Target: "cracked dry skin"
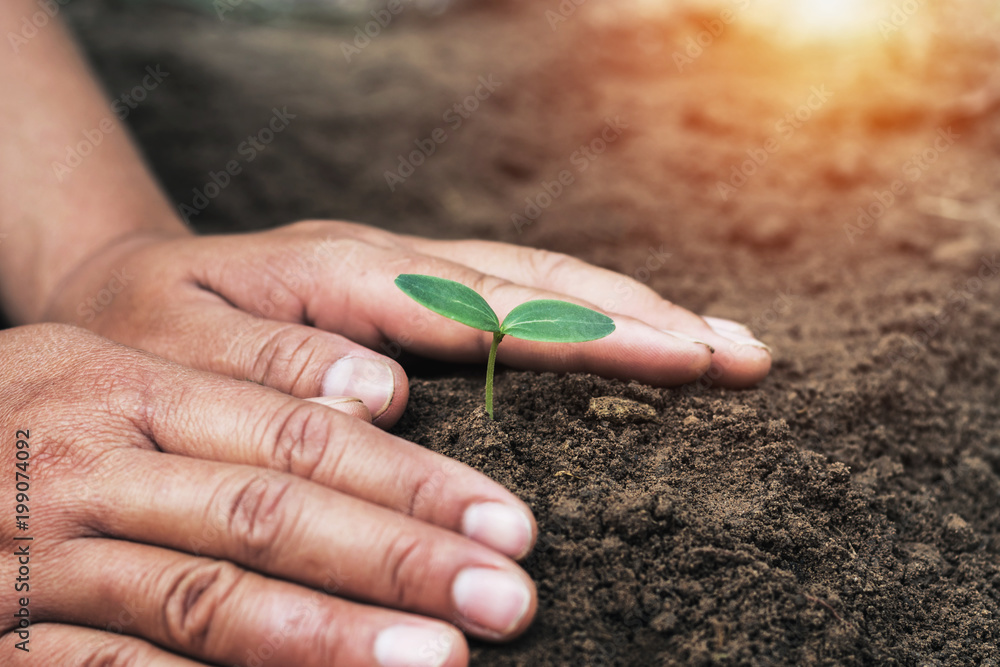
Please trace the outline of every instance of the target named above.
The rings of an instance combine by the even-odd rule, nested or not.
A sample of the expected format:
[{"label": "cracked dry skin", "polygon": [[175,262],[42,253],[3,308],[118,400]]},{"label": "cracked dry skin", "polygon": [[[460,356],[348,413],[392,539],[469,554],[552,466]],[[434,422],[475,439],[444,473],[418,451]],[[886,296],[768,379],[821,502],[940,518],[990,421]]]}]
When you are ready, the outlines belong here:
[{"label": "cracked dry skin", "polygon": [[[1000,134],[995,26],[953,33],[943,30],[919,52],[902,43],[859,54],[813,49],[799,52],[735,26],[682,73],[670,57],[705,17],[600,27],[580,12],[553,32],[537,6],[467,10],[392,25],[348,65],[340,48],[354,26],[269,27],[157,9],[108,12],[95,2],[70,10],[109,90],[125,90],[151,61],[175,75],[127,118],[174,201],[185,202],[277,106],[298,114],[297,121],[195,220],[200,229],[253,229],[313,215],[364,220],[396,230],[441,237],[478,236],[562,250],[629,274],[691,310],[748,322],[776,351],[773,374],[758,387],[737,393],[703,385],[665,390],[594,378],[502,371],[497,380],[497,423],[488,423],[481,412],[482,370],[406,361],[414,379],[409,411],[395,432],[488,472],[526,499],[539,517],[540,544],[525,564],[540,588],[539,620],[523,638],[507,646],[474,645],[476,665],[997,665],[1000,634],[1000,409],[996,401],[1000,368],[1000,280],[986,268],[1000,250]],[[416,141],[447,125],[442,115],[490,73],[503,83],[404,184],[389,192],[384,175]],[[619,115],[630,127],[582,172],[571,156]],[[566,169],[574,180],[533,223],[517,226],[510,220]],[[718,184],[775,136],[780,148],[724,200]],[[776,126],[824,84],[832,95],[789,135]],[[951,128],[953,143],[934,145]]]}]

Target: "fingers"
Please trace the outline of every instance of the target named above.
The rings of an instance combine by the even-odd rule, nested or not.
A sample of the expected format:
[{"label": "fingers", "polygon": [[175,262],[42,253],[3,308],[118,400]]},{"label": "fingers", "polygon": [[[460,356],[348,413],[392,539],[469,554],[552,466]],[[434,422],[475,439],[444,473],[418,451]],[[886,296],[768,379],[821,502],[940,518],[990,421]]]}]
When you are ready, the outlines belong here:
[{"label": "fingers", "polygon": [[196,662],[167,652],[137,638],[75,626],[47,623],[31,625],[28,652],[15,648],[19,639],[15,633],[10,633],[0,638],[0,651],[5,657],[5,664],[11,667],[34,667],[41,662],[50,665],[105,665],[119,667],[203,667],[203,663]]},{"label": "fingers", "polygon": [[202,303],[197,309],[186,306],[177,318],[183,320],[184,335],[173,335],[175,324],[160,333],[155,349],[163,355],[163,347],[171,347],[166,356],[190,366],[258,383],[301,398],[322,397],[360,399],[367,410],[362,412],[358,406],[340,402],[330,406],[370,421],[383,428],[391,427],[403,413],[408,397],[408,383],[405,372],[397,362],[339,335],[301,324],[258,317],[234,308],[215,295],[202,291],[191,296]]},{"label": "fingers", "polygon": [[[41,613],[68,623],[118,627],[125,633],[138,635],[172,651],[209,664],[268,664],[316,667],[336,664],[351,667],[421,665],[460,667],[468,663],[468,650],[460,633],[449,624],[394,611],[352,603],[318,591],[263,577],[224,562],[194,557],[146,545],[103,539],[79,540],[51,556],[53,569],[69,568],[86,576],[67,577],[59,588],[41,585],[33,601]],[[334,593],[338,584],[331,578],[327,589]]]},{"label": "fingers", "polygon": [[[422,253],[473,266],[481,271],[515,283],[547,289],[587,300],[610,313],[618,313],[638,319],[658,329],[705,342],[713,348],[713,373],[724,386],[748,386],[759,382],[770,370],[771,355],[768,347],[754,337],[749,329],[737,323],[716,318],[701,318],[687,310],[665,300],[646,285],[633,278],[591,265],[567,255],[501,243],[477,241],[436,241],[407,237],[409,246]],[[668,254],[653,259],[659,262],[668,261]]]},{"label": "fingers", "polygon": [[434,242],[398,236],[360,225],[344,223],[303,223],[270,233],[268,246],[262,250],[260,237],[217,240],[202,247],[205,253],[216,243],[226,244],[233,256],[252,257],[264,267],[283,267],[284,277],[276,281],[273,270],[252,269],[245,261],[212,266],[197,276],[198,281],[244,311],[254,312],[261,294],[295,294],[274,300],[272,317],[306,322],[392,356],[404,350],[433,357],[468,361],[485,359],[491,337],[432,313],[403,295],[392,282],[400,273],[420,273],[452,279],[478,290],[501,317],[524,301],[548,298],[566,300],[607,312],[615,319],[617,330],[611,337],[590,343],[553,345],[510,339],[500,346],[499,358],[506,363],[536,370],[581,371],[668,387],[696,380],[710,370],[713,381],[725,386],[744,386],[760,380],[770,368],[770,354],[758,341],[710,326],[704,320],[666,301],[639,282],[561,255],[497,244],[474,242]]},{"label": "fingers", "polygon": [[[267,647],[275,664],[414,664],[466,664],[467,651],[458,632],[446,624],[388,609],[370,608],[331,597],[334,592],[445,617],[486,638],[506,638],[523,630],[534,612],[535,595],[524,573],[494,550],[454,533],[460,531],[484,544],[494,541],[513,553],[528,549],[535,533],[528,508],[481,475],[319,403],[297,399],[268,388],[181,367],[92,336],[61,329],[29,337],[54,360],[73,359],[54,376],[48,364],[23,365],[30,378],[25,414],[46,413],[52,424],[31,457],[42,498],[38,563],[46,563],[31,580],[32,620],[120,629],[206,664],[252,663],[245,652],[277,634],[279,641]],[[323,588],[324,594],[268,577],[268,573]],[[195,558],[179,549],[215,554],[227,562]],[[298,617],[303,601],[316,600],[312,617]],[[273,472],[223,462],[266,462]],[[238,560],[265,574],[254,574],[232,563]],[[514,527],[519,543],[502,542]],[[98,430],[70,428],[78,423],[90,423]]]},{"label": "fingers", "polygon": [[289,473],[361,499],[462,534],[516,559],[524,556],[533,544],[537,530],[530,509],[506,489],[471,468],[321,405],[284,396],[275,391],[245,383],[226,381],[183,368],[156,381],[147,392],[149,407],[141,417],[156,446],[166,452],[215,461],[244,464]]},{"label": "fingers", "polygon": [[[298,299],[293,309],[286,298],[279,316],[303,319],[326,331],[334,331],[367,346],[398,352],[403,348],[416,353],[455,360],[483,360],[489,347],[490,336],[442,317],[419,306],[396,288],[392,280],[401,273],[421,273],[457,280],[480,291],[501,316],[524,301],[543,298],[562,299],[594,307],[589,301],[534,287],[528,287],[485,274],[462,263],[422,254],[404,245],[405,239],[364,226],[341,223],[298,224],[274,233],[266,264],[291,264],[295,258],[314,253],[319,245],[333,260],[320,263],[312,270],[296,274]],[[606,339],[586,344],[550,345],[511,339],[500,347],[500,358],[507,363],[538,370],[583,371],[668,386],[695,380],[710,367],[711,359],[707,346],[666,334],[634,317],[617,316],[617,333]],[[244,310],[253,308],[253,294],[269,293],[276,289],[265,271],[248,272],[243,265],[218,267],[198,280]],[[324,231],[337,240],[318,240]],[[254,254],[250,249],[242,248],[237,254]],[[238,283],[243,289],[234,291],[231,286]]]},{"label": "fingers", "polygon": [[[337,595],[450,620],[469,632],[491,639],[508,639],[528,626],[535,609],[534,587],[525,573],[506,557],[457,534],[289,475],[179,457],[165,463],[154,452],[129,452],[130,458],[144,457],[132,463],[132,470],[109,480],[109,496],[107,504],[87,519],[104,534],[240,563],[250,569],[317,588],[328,585],[332,567],[337,569]],[[137,470],[148,470],[149,478],[136,485]]]},{"label": "fingers", "polygon": [[[372,246],[367,249],[367,264],[384,267],[382,272],[354,285],[352,295],[354,316],[361,321],[373,323],[381,333],[391,341],[402,341],[410,351],[420,354],[463,360],[483,360],[489,346],[490,336],[427,311],[397,290],[391,281],[400,273],[428,274],[454,280],[471,287],[484,296],[501,318],[520,303],[535,299],[561,299],[600,310],[601,306],[590,300],[505,280],[460,263],[407,250],[386,249]],[[499,347],[499,358],[507,364],[539,370],[588,372],[664,386],[694,381],[710,368],[711,360],[710,347],[666,333],[638,318],[611,312],[617,328],[609,338],[587,343],[554,345],[510,338]],[[346,306],[317,287],[306,307],[317,313],[316,325],[325,328],[337,326],[337,322],[322,317],[323,312],[334,312]]]}]

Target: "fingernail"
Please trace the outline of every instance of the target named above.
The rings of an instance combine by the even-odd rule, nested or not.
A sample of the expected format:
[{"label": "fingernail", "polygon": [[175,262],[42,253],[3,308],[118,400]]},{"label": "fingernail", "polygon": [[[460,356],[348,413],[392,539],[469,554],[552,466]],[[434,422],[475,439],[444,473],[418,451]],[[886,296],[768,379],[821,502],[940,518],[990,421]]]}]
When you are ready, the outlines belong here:
[{"label": "fingernail", "polygon": [[454,601],[459,612],[463,617],[473,624],[502,636],[506,636],[516,628],[528,610],[531,600],[531,593],[520,578],[510,573],[492,569],[480,568],[469,568],[462,571],[454,580],[452,592]]},{"label": "fingernail", "polygon": [[390,404],[394,393],[394,376],[391,367],[382,361],[355,357],[346,357],[337,361],[327,372],[323,381],[322,392],[324,396],[353,397],[362,400],[374,419],[384,413]]},{"label": "fingernail", "polygon": [[335,408],[353,403],[364,404],[362,400],[358,398],[339,396],[327,396],[323,397],[317,397],[305,399],[310,402],[314,402],[331,408]]},{"label": "fingernail", "polygon": [[455,640],[455,634],[449,630],[402,625],[396,625],[382,630],[377,636],[374,647],[375,658],[381,667],[441,667],[450,657]]},{"label": "fingernail", "polygon": [[464,535],[514,558],[523,557],[531,546],[532,526],[528,518],[523,512],[504,504],[496,502],[487,502],[470,506],[465,512],[462,522],[462,531]]},{"label": "fingernail", "polygon": [[747,326],[735,321],[721,318],[709,317],[703,317],[703,320],[717,333],[726,332],[730,332],[752,337],[753,333]]},{"label": "fingernail", "polygon": [[766,350],[769,354],[773,354],[771,347],[756,338],[733,331],[727,331],[718,329],[714,329],[719,336],[727,339],[738,345],[744,345]]},{"label": "fingernail", "polygon": [[664,333],[671,336],[686,342],[703,345],[707,347],[711,353],[715,352],[714,347],[708,343],[683,333],[670,330],[660,330]]}]

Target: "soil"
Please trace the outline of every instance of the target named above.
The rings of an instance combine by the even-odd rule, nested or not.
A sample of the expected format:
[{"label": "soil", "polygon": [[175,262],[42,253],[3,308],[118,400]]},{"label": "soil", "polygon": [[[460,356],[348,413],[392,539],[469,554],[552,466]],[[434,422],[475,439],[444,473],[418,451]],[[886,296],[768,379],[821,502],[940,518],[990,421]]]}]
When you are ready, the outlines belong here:
[{"label": "soil", "polygon": [[[238,152],[239,144],[285,106],[297,119],[191,222],[203,230],[256,229],[310,217],[348,218],[429,236],[496,239],[564,251],[637,277],[672,300],[698,312],[745,321],[776,350],[773,371],[757,388],[721,390],[708,378],[693,386],[662,389],[589,376],[499,372],[496,423],[481,411],[482,370],[406,361],[413,379],[409,409],[395,432],[470,464],[510,487],[534,508],[540,527],[539,546],[525,563],[541,596],[537,623],[509,646],[474,644],[475,665],[999,665],[1000,656],[1000,405],[1000,281],[995,263],[1000,246],[1000,96],[996,12],[935,14],[929,5],[896,35],[853,44],[792,43],[777,32],[734,23],[680,69],[674,58],[717,12],[601,16],[612,5],[594,0],[552,28],[540,3],[471,2],[438,16],[404,13],[347,63],[342,49],[365,19],[263,21],[254,16],[200,14],[148,4],[77,3],[69,13],[111,95],[135,86],[147,65],[159,64],[171,75],[127,118],[170,196],[180,207]],[[448,140],[392,191],[384,174],[438,127]],[[442,116],[491,75],[501,83],[457,129]],[[583,171],[572,155],[616,119],[627,128]],[[574,178],[555,199],[538,198],[564,170]]]}]

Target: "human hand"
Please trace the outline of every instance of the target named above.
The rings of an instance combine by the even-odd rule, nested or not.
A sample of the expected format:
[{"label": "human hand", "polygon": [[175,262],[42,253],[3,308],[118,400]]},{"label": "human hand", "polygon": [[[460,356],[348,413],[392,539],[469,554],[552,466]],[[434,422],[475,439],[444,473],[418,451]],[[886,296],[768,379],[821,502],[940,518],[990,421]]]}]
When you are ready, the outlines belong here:
[{"label": "human hand", "polygon": [[[466,665],[469,653],[463,637],[449,622],[475,636],[503,640],[524,631],[536,611],[533,584],[511,559],[529,551],[536,530],[529,509],[500,486],[467,467],[317,403],[300,400],[263,387],[184,368],[64,325],[37,325],[0,332],[0,456],[4,472],[0,493],[11,501],[21,491],[26,531],[9,519],[0,526],[3,543],[29,549],[20,565],[9,553],[0,560],[3,582],[22,576],[27,587],[0,597],[0,651],[8,664],[89,664],[191,665],[199,664],[352,665]],[[27,629],[17,627],[21,608],[32,623]],[[27,637],[30,654],[15,648]]]},{"label": "human hand", "polygon": [[756,383],[770,371],[770,352],[738,324],[714,319],[711,324],[662,298],[637,281],[563,255],[498,243],[475,241],[435,241],[399,235],[358,224],[309,221],[266,232],[238,236],[135,238],[86,262],[54,296],[47,319],[76,323],[119,341],[192,367],[254,381],[298,397],[345,395],[362,398],[380,427],[394,423],[403,411],[408,393],[405,374],[392,357],[404,348],[417,354],[458,361],[485,360],[491,336],[429,313],[394,287],[393,280],[401,273],[422,273],[453,279],[477,289],[501,315],[528,299],[559,298],[605,311],[616,320],[616,334],[598,342],[556,346],[513,339],[501,348],[499,360],[510,365],[538,370],[582,371],[665,386],[691,382],[710,370],[714,383],[736,388]]}]

